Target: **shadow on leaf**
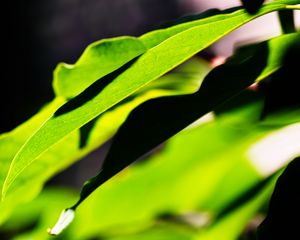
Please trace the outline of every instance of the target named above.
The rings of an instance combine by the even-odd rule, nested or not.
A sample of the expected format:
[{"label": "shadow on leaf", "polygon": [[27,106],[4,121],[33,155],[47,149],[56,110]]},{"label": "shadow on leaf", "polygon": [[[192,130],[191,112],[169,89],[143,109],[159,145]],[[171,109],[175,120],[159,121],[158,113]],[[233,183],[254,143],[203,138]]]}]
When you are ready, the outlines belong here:
[{"label": "shadow on leaf", "polygon": [[124,65],[120,68],[109,74],[98,80],[87,88],[84,92],[81,93],[77,96],[69,101],[60,108],[55,112],[54,117],[57,117],[67,113],[78,108],[83,105],[87,102],[91,100],[97,95],[108,85],[119,75],[128,69],[136,61],[138,57],[137,57]]},{"label": "shadow on leaf", "polygon": [[114,139],[112,145],[99,174],[85,183],[82,190],[80,200],[72,207],[75,208],[92,192],[103,183],[143,155],[177,133],[202,116],[237,94],[253,83],[266,66],[269,51],[267,42],[264,42],[259,44],[246,47],[240,50],[235,56],[231,58],[224,64],[211,71],[205,78],[198,92],[190,95],[157,98],[144,103],[131,112],[125,123],[121,126]]}]

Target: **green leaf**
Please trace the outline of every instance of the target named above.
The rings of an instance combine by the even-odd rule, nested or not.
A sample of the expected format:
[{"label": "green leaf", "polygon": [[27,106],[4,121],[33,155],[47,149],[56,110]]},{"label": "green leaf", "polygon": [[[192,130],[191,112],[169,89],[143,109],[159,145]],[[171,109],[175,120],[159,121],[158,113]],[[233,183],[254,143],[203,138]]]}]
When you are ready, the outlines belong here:
[{"label": "green leaf", "polygon": [[[199,118],[206,113],[214,109],[220,104],[241,91],[258,79],[263,71],[268,65],[268,74],[278,67],[279,63],[274,59],[275,53],[269,54],[269,52],[283,50],[282,45],[285,45],[287,36],[284,36],[265,42],[242,49],[233,57],[224,64],[212,70],[205,78],[198,92],[190,95],[160,98],[144,103],[132,112],[117,133],[99,174],[87,182],[82,189],[80,200],[75,207],[100,185],[144,154],[160,144]],[[297,39],[298,35],[295,34],[288,36],[294,40]],[[248,75],[243,75],[246,70]],[[143,128],[139,128],[142,124]]]},{"label": "green leaf", "polygon": [[120,38],[107,39],[96,42],[87,47],[77,62],[73,65],[66,64],[62,63],[58,65],[54,72],[54,80],[53,84],[54,90],[57,96],[62,96],[66,98],[71,98],[76,96],[98,79],[114,71],[122,66],[126,63],[140,55],[146,51],[146,47],[144,45],[139,39],[132,37],[118,37]]},{"label": "green leaf", "polygon": [[[18,127],[14,130],[8,133],[2,134],[0,137],[0,187],[2,187],[8,171],[11,161],[15,155],[21,147],[31,135],[35,131],[37,130],[41,123],[51,116],[60,105],[64,102],[62,99],[56,98],[49,104],[45,107],[37,114],[32,118],[25,123]],[[7,201],[3,202],[0,202],[0,209],[1,213],[0,218],[0,223],[2,223],[9,214],[15,205],[30,200],[34,196],[35,196],[40,189],[40,185],[33,185],[28,189],[22,191],[16,191],[13,197],[8,197]],[[24,196],[21,198],[17,196]]]},{"label": "green leaf", "polygon": [[[221,168],[216,172],[218,164],[214,163],[210,163],[209,158],[213,158],[227,148],[229,135],[233,135],[230,139],[236,138],[238,136],[233,134],[232,128],[226,128],[222,134],[219,134],[219,130],[223,128],[219,124],[209,123],[206,127],[191,129],[184,132],[166,146],[168,147],[158,155],[152,161],[148,161],[141,165],[138,165],[123,176],[113,182],[106,188],[96,194],[78,210],[75,229],[81,226],[77,233],[83,239],[82,234],[97,229],[102,230],[119,222],[125,225],[135,219],[141,221],[147,216],[152,216],[161,209],[165,208],[171,204],[174,209],[184,205],[188,206],[197,199],[198,193],[207,190],[214,185],[213,183],[194,192],[195,196],[185,200],[184,193],[180,194],[184,189],[192,189],[187,186],[193,186],[193,180],[185,178],[193,173],[202,171],[202,169],[206,169],[207,174],[203,176],[207,183],[211,179],[216,179],[212,182],[218,181],[223,174],[218,174],[219,178],[214,175],[221,173],[231,167],[225,158],[221,159],[227,167]],[[206,144],[206,151],[199,152],[198,143],[203,143],[208,142],[200,139],[207,134],[216,145]],[[148,198],[148,191],[157,197],[155,202]],[[125,208],[123,204],[119,205],[117,200],[122,196]],[[143,205],[137,205],[136,202],[143,202]],[[199,178],[199,174],[194,174],[195,178]],[[178,199],[175,201],[170,201],[170,199]],[[168,175],[168,181],[164,181]],[[112,208],[118,209],[112,212]],[[250,113],[254,112],[251,108]],[[140,191],[145,188],[146,191]],[[138,209],[134,206],[140,206]],[[257,107],[253,110],[256,112]],[[53,222],[48,223],[53,225]]]},{"label": "green leaf", "polygon": [[207,240],[213,240],[218,239],[227,240],[238,239],[238,238],[251,218],[253,218],[255,214],[264,204],[266,200],[268,200],[274,186],[274,177],[271,182],[268,183],[265,187],[248,198],[245,204],[239,205],[234,209],[210,227],[199,233],[196,239]]},{"label": "green leaf", "polygon": [[138,38],[130,37],[121,37],[109,39],[105,39],[94,43],[87,47],[83,54],[76,63],[72,65],[64,63],[60,63],[54,71],[54,80],[53,85],[56,95],[61,96],[68,99],[76,96],[97,80],[119,68],[131,60],[164,41],[174,35],[193,27],[205,24],[209,22],[226,19],[227,14],[221,14],[227,12],[214,9],[193,16],[189,16],[190,21],[184,24],[184,20],[179,20],[178,25],[164,29],[156,30],[145,34]]},{"label": "green leaf", "polygon": [[260,81],[277,71],[281,66],[286,53],[293,44],[300,40],[300,33],[298,32],[299,33],[288,34],[277,37],[268,42],[268,46],[269,50],[268,54],[268,62],[258,78],[257,77],[256,81]]},{"label": "green leaf", "polygon": [[[81,143],[82,138],[79,131],[74,132],[44,153],[25,171],[19,176],[11,187],[4,202],[0,202],[0,211],[1,209],[0,223],[8,217],[12,209],[24,202],[31,201],[40,191],[44,183],[55,174],[62,170],[100,146],[113,136],[121,124],[124,122],[130,111],[143,102],[152,98],[169,95],[189,93],[195,92],[198,88],[200,83],[203,79],[206,72],[209,71],[209,66],[205,61],[195,58],[179,67],[170,74],[165,75],[160,79],[147,86],[147,88],[142,89],[125,101],[117,105],[97,118],[94,122],[94,124],[86,136],[85,144]],[[2,154],[0,156],[0,186],[2,186],[12,158],[30,136],[41,124],[46,119],[51,115],[64,100],[56,99],[34,117],[11,132],[1,136],[0,141],[0,149]],[[27,197],[19,198],[22,194]]]},{"label": "green leaf", "polygon": [[[228,16],[230,13],[238,15],[237,13],[245,14],[243,10],[235,11],[239,8],[234,8],[221,11],[216,9],[211,9],[207,11],[197,15],[187,16],[185,18],[177,20],[179,24],[165,29],[161,29],[157,30],[147,33],[140,37],[140,39],[148,49],[154,47],[172,36],[181,32],[197,26],[209,24],[213,22],[217,22],[220,21],[220,23],[228,18]],[[295,0],[285,1],[280,0],[276,3],[283,4],[299,4],[299,0]],[[289,6],[292,8],[298,8],[294,6]],[[263,13],[264,11],[260,12]]]},{"label": "green leaf", "polygon": [[52,219],[56,217],[51,214],[54,210],[58,211],[63,208],[65,204],[71,203],[76,197],[76,193],[66,188],[51,187],[47,187],[39,196],[32,201],[25,203],[19,205],[14,208],[13,213],[5,223],[1,227],[1,232],[8,231],[12,231],[16,229],[21,229],[25,226],[30,226],[39,219],[39,227],[47,228],[49,226],[44,224],[49,224],[49,222],[53,222],[57,219]]},{"label": "green leaf", "polygon": [[153,31],[138,38],[130,37],[121,37],[109,39],[105,39],[91,44],[86,49],[82,55],[76,63],[72,65],[71,64],[61,63],[57,66],[54,72],[54,76],[53,87],[56,95],[61,96],[68,99],[76,96],[97,80],[119,68],[133,59],[137,57],[151,48],[156,46],[170,37],[178,33],[198,25],[208,23],[207,19],[201,19],[216,14],[217,16],[212,19],[211,17],[209,21],[226,18],[226,15],[221,15],[222,11],[217,10],[209,11],[197,15],[192,18],[194,21],[163,29]]},{"label": "green leaf", "polygon": [[180,229],[180,226],[173,226],[168,225],[166,226],[159,226],[151,228],[136,234],[133,234],[121,236],[116,237],[108,238],[108,240],[154,240],[152,239],[161,240],[194,240],[194,235],[190,233],[187,229]]},{"label": "green leaf", "polygon": [[39,157],[45,151],[72,132],[81,127],[96,117],[133,93],[148,83],[156,79],[186,60],[195,54],[219,39],[223,36],[254,18],[270,12],[286,8],[286,4],[294,1],[283,1],[269,4],[262,8],[257,15],[251,16],[242,11],[231,13],[223,20],[210,22],[203,25],[196,26],[192,28],[174,35],[155,47],[148,50],[145,54],[118,70],[106,76],[105,79],[101,79],[93,84],[82,93],[73,99],[57,111],[55,115],[41,126],[39,130],[27,141],[16,155],[11,164],[10,169],[2,189],[2,198],[4,198],[9,187],[19,174],[23,171]]},{"label": "green leaf", "polygon": [[[198,126],[193,126],[183,131],[170,140],[163,149],[159,150],[149,159],[131,167],[105,184],[87,199],[77,210],[76,217],[69,229],[62,235],[63,239],[89,239],[104,236],[108,238],[115,236],[134,235],[146,237],[156,223],[166,221],[162,216],[167,214],[181,219],[188,213],[192,212],[201,217],[201,215],[208,216],[208,223],[199,229],[200,233],[207,228],[207,232],[216,231],[238,236],[242,227],[265,199],[266,194],[248,208],[238,206],[221,218],[217,217],[224,209],[238,198],[242,196],[260,182],[264,178],[253,167],[251,161],[247,156],[247,151],[259,140],[271,134],[274,130],[281,129],[281,126],[261,127],[263,123],[257,122],[262,104],[259,97],[255,94],[250,94],[250,103],[241,101],[243,94],[231,100],[240,103],[236,108],[218,115],[217,118]],[[39,240],[48,239],[45,228],[54,224],[53,217],[53,211],[59,214],[60,209],[54,208],[52,209],[43,209],[40,215],[44,220],[50,215],[47,227],[46,221],[29,236],[36,235]],[[35,206],[34,201],[26,207]],[[221,229],[217,230],[214,225],[219,225]],[[218,224],[219,220],[224,224]]]}]

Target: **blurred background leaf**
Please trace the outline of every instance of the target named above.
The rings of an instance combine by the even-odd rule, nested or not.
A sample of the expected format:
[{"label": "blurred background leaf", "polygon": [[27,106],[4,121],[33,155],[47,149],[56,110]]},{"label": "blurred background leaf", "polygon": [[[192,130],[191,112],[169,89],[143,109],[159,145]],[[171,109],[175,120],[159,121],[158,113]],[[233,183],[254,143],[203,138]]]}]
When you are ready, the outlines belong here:
[{"label": "blurred background leaf", "polygon": [[[242,93],[220,108],[217,115],[201,123],[197,126],[193,125],[174,137],[161,149],[156,151],[153,155],[129,168],[106,183],[86,200],[78,209],[75,220],[59,239],[89,239],[93,238],[116,239],[154,239],[168,239],[172,237],[180,239],[215,239],[221,236],[228,240],[237,238],[254,215],[265,203],[273,188],[274,179],[259,188],[254,188],[267,177],[262,175],[251,158],[247,154],[253,145],[277,131],[281,131],[285,125],[267,126],[259,120],[260,114],[263,104],[260,94],[247,91]],[[26,215],[30,208],[48,205],[46,209],[41,207],[40,211],[32,221],[40,223],[30,232],[25,233],[19,239],[49,239],[45,229],[54,224],[53,213],[61,210],[62,204],[54,205],[44,203],[40,205],[34,201],[17,209],[8,222],[15,222],[19,218],[29,220]],[[64,203],[74,201],[74,194],[69,198],[64,194],[56,194],[55,202]],[[52,201],[46,190],[35,201]],[[244,195],[248,195],[243,202],[235,202]],[[238,102],[238,106],[232,108]],[[230,206],[231,211],[226,210]]]},{"label": "blurred background leaf", "polygon": [[[246,238],[254,238],[256,226],[260,223],[275,181],[286,164],[299,155],[300,149],[299,100],[297,93],[299,83],[289,76],[297,76],[297,61],[292,61],[300,55],[296,47],[286,55],[286,49],[295,39],[299,40],[299,33],[280,36],[268,42],[268,48],[277,50],[268,52],[267,64],[256,80],[262,82],[250,88],[258,92],[245,91],[198,120],[165,143],[143,156],[138,162],[110,180],[94,193],[79,207],[75,221],[58,239],[106,239],[110,240],[127,239],[238,239],[241,234]],[[169,73],[150,83],[71,134],[39,156],[37,161],[19,176],[10,189],[5,200],[0,203],[0,239],[50,239],[45,230],[54,224],[60,211],[77,200],[78,190],[58,187],[49,187],[49,182],[40,195],[36,197],[50,178],[111,139],[132,110],[147,100],[163,96],[170,96],[196,93],[210,67],[206,62],[195,57]],[[76,96],[99,78],[119,68],[125,69],[132,64],[139,55],[168,39],[173,35],[214,21],[224,22],[237,8],[226,11],[212,10],[199,15],[187,17],[178,21],[179,25],[145,34],[138,38],[128,37],[104,40],[90,45],[78,62],[74,65],[60,64],[56,70],[54,87],[58,96],[35,116],[14,130],[0,136],[0,188],[2,186],[12,158],[32,134],[65,103],[66,99]],[[268,228],[276,228],[280,234],[287,229],[291,234],[296,228],[293,221],[287,221],[283,228],[278,227],[281,217],[288,212],[297,213],[297,204],[287,204],[288,197],[297,194],[296,181],[297,165],[292,163],[286,170],[278,182],[271,204],[268,217],[262,226],[265,234],[270,235]],[[277,9],[287,4],[299,4],[298,0],[283,0],[264,8],[267,12],[273,7]],[[108,59],[107,64],[98,69],[94,63],[100,59]],[[121,51],[124,43],[133,47],[130,53]],[[245,60],[254,48],[248,47],[244,53]],[[77,77],[81,74],[86,75],[88,69],[91,74],[87,79]],[[60,80],[56,78],[59,74],[69,76]],[[106,55],[108,49],[115,50],[113,55]],[[75,176],[71,175],[69,182],[75,182]],[[82,174],[86,174],[84,169],[78,167]],[[285,65],[280,69],[282,59]],[[296,203],[298,197],[291,197]],[[286,212],[282,207],[290,207]],[[80,84],[72,84],[75,80]]]}]

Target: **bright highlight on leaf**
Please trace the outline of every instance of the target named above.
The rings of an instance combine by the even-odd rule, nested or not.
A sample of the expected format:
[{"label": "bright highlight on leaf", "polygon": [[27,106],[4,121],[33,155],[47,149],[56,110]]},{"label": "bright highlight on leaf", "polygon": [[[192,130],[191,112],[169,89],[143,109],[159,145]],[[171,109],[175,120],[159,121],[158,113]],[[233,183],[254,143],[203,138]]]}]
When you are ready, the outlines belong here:
[{"label": "bright highlight on leaf", "polygon": [[47,230],[50,235],[55,235],[53,236],[60,234],[73,220],[75,216],[75,214],[74,210],[70,209],[65,209],[67,210],[63,210],[59,218],[53,228]]},{"label": "bright highlight on leaf", "polygon": [[273,133],[261,140],[254,144],[249,150],[248,155],[251,162],[257,170],[259,172],[264,176],[269,176],[282,167],[290,161],[298,156],[300,152],[300,123],[295,123],[297,124],[292,124],[284,128]]}]

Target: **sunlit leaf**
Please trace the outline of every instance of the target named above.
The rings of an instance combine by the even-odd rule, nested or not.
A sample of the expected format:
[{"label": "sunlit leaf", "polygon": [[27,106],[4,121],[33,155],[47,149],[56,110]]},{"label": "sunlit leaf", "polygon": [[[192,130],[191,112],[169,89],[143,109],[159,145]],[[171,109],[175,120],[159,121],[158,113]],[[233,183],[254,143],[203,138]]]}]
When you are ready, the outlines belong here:
[{"label": "sunlit leaf", "polygon": [[[52,103],[45,107],[36,115],[25,123],[9,133],[2,134],[0,138],[0,186],[2,187],[9,168],[10,163],[14,156],[17,152],[30,136],[32,132],[36,131],[42,122],[46,119],[62,104],[63,100],[56,98]],[[0,223],[2,223],[9,214],[13,207],[19,203],[26,201],[34,196],[40,190],[41,186],[39,185],[34,185],[25,190],[26,194],[22,194],[22,192],[16,191],[12,197],[8,197],[7,201],[3,202],[0,202],[0,208],[1,212],[0,217]],[[23,195],[25,197],[20,198],[19,195]]]},{"label": "sunlit leaf", "polygon": [[[224,20],[209,22],[203,25],[201,24],[185,31],[179,33],[167,39],[157,46],[152,48],[140,57],[128,63],[121,68],[113,72],[91,85],[83,92],[60,108],[53,117],[44,123],[39,129],[25,144],[16,155],[11,164],[10,169],[2,189],[2,197],[3,199],[9,187],[19,174],[23,171],[39,157],[44,152],[56,143],[61,140],[69,134],[75,131],[96,117],[133,93],[148,83],[161,76],[228,33],[256,17],[263,15],[270,12],[286,8],[286,3],[294,3],[294,1],[280,1],[266,5],[256,15],[250,16],[242,11],[238,11],[228,14]],[[238,89],[242,86],[234,86]],[[211,110],[209,106],[207,110]],[[210,99],[205,100],[210,102]]]},{"label": "sunlit leaf", "polygon": [[131,60],[145,52],[146,48],[142,42],[133,37],[118,37],[120,38],[106,39],[89,45],[77,62],[73,65],[66,64],[62,63],[58,65],[54,72],[54,80],[53,85],[56,95],[65,97],[66,98],[70,98],[77,95],[98,79],[112,72]]},{"label": "sunlit leaf", "polygon": [[[132,112],[124,124],[119,130],[116,136],[102,168],[99,174],[87,182],[82,189],[81,198],[75,207],[92,192],[104,182],[127,166],[138,158],[166,140],[193,122],[206,113],[212,110],[231,97],[235,95],[261,77],[261,73],[266,69],[269,74],[278,69],[279,61],[274,57],[282,55],[271,53],[273,51],[281,51],[285,45],[291,43],[285,39],[289,37],[293,40],[297,39],[299,35],[293,33],[293,35],[281,37],[242,49],[233,57],[224,64],[212,70],[205,78],[198,92],[190,95],[160,98],[144,103]],[[246,70],[248,75],[243,75]],[[142,124],[143,128],[139,128]]]},{"label": "sunlit leaf", "polygon": [[[70,135],[59,143],[40,156],[37,161],[28,168],[28,171],[23,172],[15,182],[9,192],[5,201],[0,202],[1,215],[0,216],[0,222],[4,221],[9,215],[12,209],[19,205],[20,203],[27,202],[34,198],[40,191],[44,183],[51,177],[58,172],[62,170],[100,146],[113,136],[118,128],[125,120],[130,111],[143,102],[149,99],[162,96],[195,92],[203,78],[204,74],[209,70],[207,63],[199,59],[193,59],[176,69],[170,74],[164,76],[156,82],[155,81],[146,88],[142,89],[129,99],[121,103],[114,108],[97,118],[92,127],[86,135],[85,143],[81,142],[82,140],[81,132],[77,131]],[[11,160],[15,154],[28,138],[40,125],[45,119],[49,117],[64,100],[55,100],[34,117],[11,132],[2,135],[0,139],[1,158],[0,167],[0,186],[2,186],[10,164]],[[21,195],[27,197],[19,198]]]},{"label": "sunlit leaf", "polygon": [[[99,236],[105,236],[104,239],[128,237],[147,237],[156,234],[158,239],[172,229],[165,227],[156,229],[156,224],[164,220],[163,216],[167,214],[175,216],[180,216],[191,212],[208,217],[207,224],[200,228],[200,236],[207,236],[208,240],[212,236],[218,236],[222,233],[229,238],[240,234],[244,226],[257,210],[269,196],[270,190],[263,190],[263,194],[256,197],[257,191],[251,190],[265,178],[256,171],[246,153],[251,146],[276,130],[280,130],[282,126],[276,126],[265,128],[258,120],[262,103],[256,94],[249,94],[250,103],[242,102],[244,93],[231,101],[241,103],[236,109],[220,113],[215,120],[211,120],[196,127],[189,128],[172,138],[165,148],[156,153],[150,160],[139,163],[105,184],[99,189],[78,208],[74,222],[63,235],[67,239],[87,239]],[[46,221],[43,225],[27,236],[37,240],[49,239],[45,231]],[[169,236],[197,236],[198,232],[194,230],[190,233],[185,230],[174,229],[174,233]],[[252,196],[246,199],[230,211],[227,208],[238,199],[244,196],[250,190]],[[59,213],[61,209],[54,208],[48,210],[52,214],[47,222],[49,227],[54,224],[53,211]],[[59,196],[56,201],[60,202]]]}]

